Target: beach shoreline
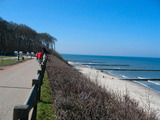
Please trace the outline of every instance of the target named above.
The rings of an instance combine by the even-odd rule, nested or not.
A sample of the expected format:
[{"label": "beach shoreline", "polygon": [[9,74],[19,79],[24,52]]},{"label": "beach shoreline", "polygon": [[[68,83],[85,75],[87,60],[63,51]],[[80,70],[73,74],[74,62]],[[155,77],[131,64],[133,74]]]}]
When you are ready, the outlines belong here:
[{"label": "beach shoreline", "polygon": [[143,108],[148,111],[153,110],[159,115],[160,115],[160,93],[157,92],[149,88],[143,86],[135,82],[126,80],[122,80],[122,79],[109,74],[109,73],[104,72],[100,70],[92,69],[94,68],[89,68],[83,65],[74,63],[69,61],[68,63],[76,70],[78,71],[88,78],[93,82],[97,84],[103,88],[105,88],[105,89],[120,95],[124,95],[126,94],[132,99],[136,100],[142,108]]}]

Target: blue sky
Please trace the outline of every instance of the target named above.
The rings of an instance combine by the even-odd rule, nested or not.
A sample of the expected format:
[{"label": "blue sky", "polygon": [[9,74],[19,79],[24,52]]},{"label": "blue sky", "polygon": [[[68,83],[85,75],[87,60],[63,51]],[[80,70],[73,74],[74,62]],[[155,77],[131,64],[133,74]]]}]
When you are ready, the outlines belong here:
[{"label": "blue sky", "polygon": [[58,39],[56,43],[56,50],[60,53],[78,54],[99,55],[127,56],[150,57],[160,57],[160,1],[158,0],[0,0],[0,16],[4,19],[8,21],[12,21],[19,24],[25,24],[29,26],[38,32],[46,32],[52,35]]}]

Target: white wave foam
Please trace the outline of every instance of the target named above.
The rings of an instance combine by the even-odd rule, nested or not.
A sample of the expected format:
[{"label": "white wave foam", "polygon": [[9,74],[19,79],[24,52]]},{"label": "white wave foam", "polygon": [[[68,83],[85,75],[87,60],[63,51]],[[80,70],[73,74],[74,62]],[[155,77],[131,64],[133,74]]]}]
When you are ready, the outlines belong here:
[{"label": "white wave foam", "polygon": [[148,82],[158,85],[160,85],[160,83],[156,83],[158,82],[148,80]]},{"label": "white wave foam", "polygon": [[146,79],[148,78],[138,77],[138,79]]},{"label": "white wave foam", "polygon": [[142,83],[137,81],[133,81],[135,82],[148,88],[151,88],[145,84]]},{"label": "white wave foam", "polygon": [[106,71],[110,74],[112,74],[111,71]]},{"label": "white wave foam", "polygon": [[151,89],[160,93],[160,91],[152,88],[153,87],[150,87],[140,82],[136,81],[133,82],[135,82],[141,85],[142,85],[147,88]]},{"label": "white wave foam", "polygon": [[128,79],[130,78],[126,76],[121,74],[122,77]]},{"label": "white wave foam", "polygon": [[110,71],[106,71],[108,70],[104,71],[111,75],[115,76],[117,75],[115,75]]},{"label": "white wave foam", "polygon": [[90,66],[86,65],[85,64],[86,67],[91,68]]}]

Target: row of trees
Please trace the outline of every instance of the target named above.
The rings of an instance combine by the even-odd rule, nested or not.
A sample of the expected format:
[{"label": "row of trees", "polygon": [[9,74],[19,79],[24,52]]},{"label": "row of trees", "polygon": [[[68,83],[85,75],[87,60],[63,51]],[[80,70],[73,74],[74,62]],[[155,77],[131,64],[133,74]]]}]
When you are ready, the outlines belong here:
[{"label": "row of trees", "polygon": [[32,51],[36,52],[41,51],[43,47],[50,49],[56,48],[55,47],[55,43],[57,40],[56,38],[47,33],[38,33],[34,30],[26,25],[22,24],[17,24],[12,22],[8,22],[4,20],[0,17],[0,52],[5,52],[7,54],[12,54],[14,50],[15,51],[22,51],[27,52],[27,51],[31,52]]}]

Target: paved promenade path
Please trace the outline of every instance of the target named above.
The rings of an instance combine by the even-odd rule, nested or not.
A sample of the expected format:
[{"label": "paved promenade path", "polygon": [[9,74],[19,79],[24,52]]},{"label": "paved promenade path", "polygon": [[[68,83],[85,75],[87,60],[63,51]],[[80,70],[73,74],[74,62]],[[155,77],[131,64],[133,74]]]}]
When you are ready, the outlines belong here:
[{"label": "paved promenade path", "polygon": [[24,104],[24,103],[29,95],[32,85],[32,79],[36,79],[37,77],[37,70],[40,70],[40,67],[38,63],[35,59],[33,59],[25,62],[10,66],[8,66],[4,67],[0,66],[0,120],[12,120],[13,118],[13,109],[16,104]]}]

